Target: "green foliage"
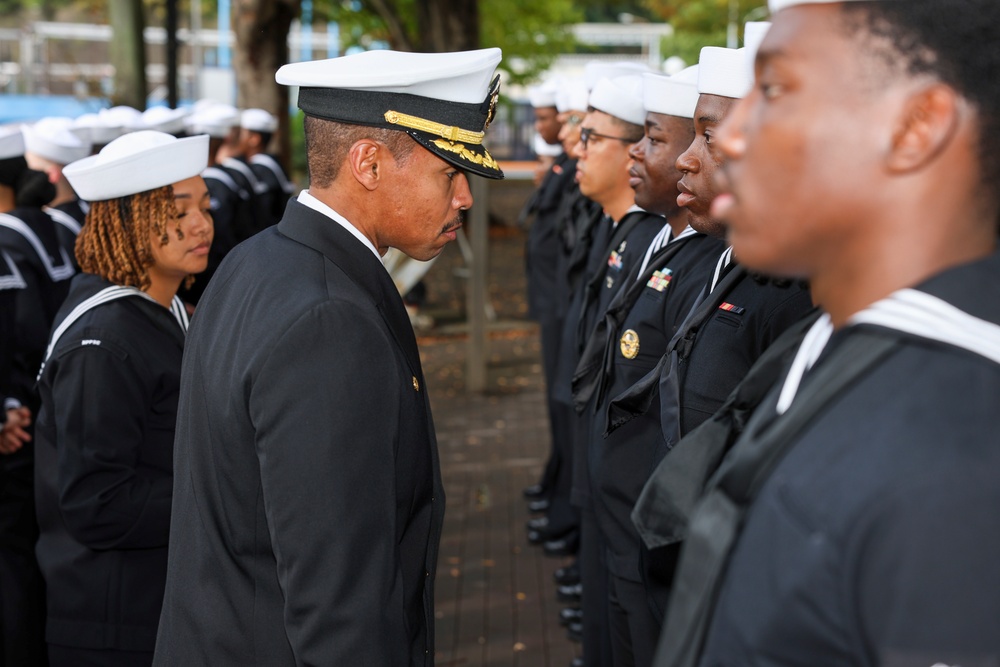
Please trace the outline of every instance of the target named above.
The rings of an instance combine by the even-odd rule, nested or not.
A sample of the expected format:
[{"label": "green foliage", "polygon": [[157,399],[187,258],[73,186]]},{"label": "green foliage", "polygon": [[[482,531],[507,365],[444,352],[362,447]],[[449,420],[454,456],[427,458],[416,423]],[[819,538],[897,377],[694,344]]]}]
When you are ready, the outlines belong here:
[{"label": "green foliage", "polygon": [[[726,46],[731,7],[731,0],[642,0],[646,8],[661,19],[670,22],[675,30],[674,36],[663,41],[663,53],[682,57],[689,64],[696,64],[702,46]],[[735,17],[739,32],[738,36],[741,45],[743,25],[747,20],[763,20],[767,18],[766,2],[762,0],[735,0],[736,13]]]},{"label": "green foliage", "polygon": [[571,0],[507,0],[503,2],[481,2],[481,46],[499,46],[504,51],[504,65],[511,74],[510,83],[525,83],[535,79],[550,66],[556,55],[574,50],[575,41],[570,30],[571,25],[584,19]]}]

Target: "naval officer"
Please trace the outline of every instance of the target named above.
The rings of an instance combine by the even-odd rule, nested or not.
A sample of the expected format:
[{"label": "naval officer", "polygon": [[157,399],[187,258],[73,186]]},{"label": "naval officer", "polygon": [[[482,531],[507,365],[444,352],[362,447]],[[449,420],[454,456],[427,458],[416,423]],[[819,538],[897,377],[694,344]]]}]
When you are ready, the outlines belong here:
[{"label": "naval officer", "polygon": [[304,112],[310,187],[289,204],[282,221],[239,246],[227,256],[201,300],[185,349],[175,450],[175,483],[166,589],[154,665],[432,665],[434,661],[433,585],[444,506],[437,447],[415,338],[402,302],[380,256],[392,246],[421,261],[436,257],[455,236],[472,201],[468,177],[502,178],[498,165],[482,143],[494,113],[500,78],[493,75],[502,53],[496,48],[459,53],[420,54],[379,51],[285,66],[277,72],[278,83],[300,86],[298,104]]}]

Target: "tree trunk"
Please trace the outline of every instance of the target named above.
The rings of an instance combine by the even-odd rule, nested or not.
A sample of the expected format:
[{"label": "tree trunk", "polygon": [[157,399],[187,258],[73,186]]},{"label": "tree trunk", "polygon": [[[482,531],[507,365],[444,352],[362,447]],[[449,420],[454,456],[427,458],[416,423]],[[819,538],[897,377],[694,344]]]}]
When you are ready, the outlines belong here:
[{"label": "tree trunk", "polygon": [[110,45],[110,59],[115,71],[112,100],[115,105],[128,105],[143,111],[146,107],[147,85],[145,75],[146,57],[143,33],[145,26],[142,0],[108,0],[109,12],[113,35]]},{"label": "tree trunk", "polygon": [[478,49],[480,45],[478,0],[425,0],[416,3],[419,35],[418,49],[425,52],[436,52],[459,51]]},{"label": "tree trunk", "polygon": [[290,163],[291,151],[289,132],[289,102],[288,87],[276,84],[274,76],[278,68],[289,61],[287,42],[292,20],[297,16],[300,8],[300,0],[232,0],[233,24],[236,40],[233,62],[238,90],[237,105],[242,108],[262,108],[275,115],[279,121],[279,129],[275,136],[278,146],[274,147],[283,165],[287,169]]}]

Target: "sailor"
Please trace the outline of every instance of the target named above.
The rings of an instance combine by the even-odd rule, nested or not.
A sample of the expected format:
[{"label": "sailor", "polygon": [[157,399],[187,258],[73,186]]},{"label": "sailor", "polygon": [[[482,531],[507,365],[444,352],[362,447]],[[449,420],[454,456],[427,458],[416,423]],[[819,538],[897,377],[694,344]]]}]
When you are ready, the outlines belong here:
[{"label": "sailor", "polygon": [[42,404],[36,424],[36,496],[40,535],[36,551],[46,583],[48,663],[51,667],[85,665],[151,665],[165,579],[172,485],[172,451],[187,314],[176,293],[183,281],[206,268],[212,236],[208,191],[199,174],[207,163],[208,137],[178,139],[161,132],[140,130],[115,139],[98,154],[68,165],[63,172],[75,189],[93,203],[78,243],[81,270],[54,322],[39,383]]},{"label": "sailor", "polygon": [[1000,257],[997,248],[1000,83],[997,79],[1000,6],[989,0],[956,0],[944,8],[935,0],[836,2],[771,1],[774,23],[757,56],[758,85],[716,133],[729,188],[713,210],[727,221],[735,255],[750,269],[808,280],[823,311],[774,379],[693,514],[657,665],[785,664],[836,665],[990,665],[999,655],[1000,538],[994,514],[1000,500],[1000,448],[994,421],[1000,384]]},{"label": "sailor", "polygon": [[253,234],[258,219],[265,214],[255,204],[256,200],[251,186],[241,173],[219,164],[216,157],[227,139],[234,136],[238,115],[233,107],[211,103],[197,108],[183,120],[187,132],[192,135],[207,134],[210,138],[208,164],[202,175],[210,194],[211,208],[214,225],[214,237],[207,269],[195,278],[194,282],[181,288],[180,296],[187,303],[195,307],[222,260],[237,243]]},{"label": "sailor", "polygon": [[23,127],[26,160],[30,169],[44,172],[57,191],[55,198],[47,204],[45,210],[55,220],[60,244],[75,262],[75,242],[90,205],[78,196],[63,174],[63,168],[70,163],[90,155],[90,142],[81,140],[72,130],[72,119],[67,118],[49,117]]},{"label": "sailor", "polygon": [[[593,510],[586,481],[586,455],[588,444],[588,419],[574,411],[571,383],[573,373],[594,326],[614,296],[625,284],[630,270],[641,261],[650,242],[667,224],[663,216],[645,211],[635,204],[634,192],[629,184],[630,147],[642,138],[646,113],[643,105],[641,75],[632,75],[613,79],[601,79],[590,94],[589,110],[581,125],[581,137],[574,153],[578,160],[576,176],[581,193],[602,207],[603,215],[594,229],[585,277],[568,310],[564,323],[554,397],[569,413],[570,439],[573,449],[571,503],[581,510],[580,545],[580,564],[583,587],[583,651],[585,664],[606,664],[610,649],[607,620],[606,568],[603,545],[593,523]],[[550,511],[546,529],[554,533],[561,528]]]},{"label": "sailor", "polygon": [[607,548],[607,570],[613,661],[615,666],[650,666],[662,621],[647,596],[640,565],[640,539],[631,522],[632,507],[647,478],[658,449],[663,446],[658,406],[603,439],[607,400],[633,385],[657,364],[671,338],[704,287],[724,246],[721,240],[696,231],[688,224],[689,212],[677,204],[677,184],[682,174],[674,167],[678,156],[689,147],[694,136],[693,116],[698,99],[696,65],[671,77],[647,73],[643,77],[643,98],[646,111],[645,136],[629,150],[634,162],[628,171],[637,206],[665,216],[669,223],[647,248],[642,262],[635,265],[622,289],[612,301],[584,351],[574,379],[576,403],[594,406],[584,416],[591,419],[588,465],[595,524]]},{"label": "sailor", "polygon": [[[234,243],[238,243],[248,238],[264,227],[267,213],[258,206],[257,194],[263,188],[247,164],[232,159],[231,154],[239,136],[239,111],[230,105],[212,104],[192,113],[185,121],[188,134],[208,134],[210,138],[209,165],[203,176],[208,184],[213,201],[213,206],[218,205],[219,209],[213,208],[213,215],[223,234],[231,234]],[[222,188],[228,189],[228,193],[223,192]]]},{"label": "sailor", "polygon": [[2,615],[2,646],[8,664],[40,664],[44,659],[44,593],[34,554],[37,527],[32,486],[34,449],[31,442],[38,401],[34,382],[45,350],[45,339],[75,271],[70,255],[59,243],[55,222],[41,208],[55,197],[55,188],[44,173],[29,169],[25,160],[23,134],[20,130],[0,135],[0,256],[6,281],[22,286],[15,290],[12,337],[4,339],[11,365],[5,401],[4,452],[0,457],[0,592],[4,607],[19,612]]},{"label": "sailor", "polygon": [[290,203],[281,222],[240,245],[226,259],[203,297],[186,344],[175,445],[175,482],[166,591],[154,664],[381,665],[432,665],[434,661],[434,578],[444,507],[436,441],[416,341],[400,297],[380,258],[392,246],[421,261],[437,256],[455,236],[472,201],[469,177],[503,178],[500,168],[482,143],[499,94],[499,48],[458,53],[415,54],[384,50],[283,66],[275,75],[279,84],[299,86],[298,104],[304,112],[310,187]]},{"label": "sailor", "polygon": [[[809,292],[797,281],[772,279],[750,272],[738,262],[730,247],[718,258],[698,302],[675,333],[656,367],[631,387],[611,399],[608,410],[607,432],[611,434],[647,412],[652,402],[658,401],[662,438],[647,469],[675,464],[669,453],[680,437],[697,427],[721,407],[726,398],[760,356],[782,332],[813,311]],[[700,54],[698,90],[700,94],[694,116],[695,139],[675,163],[682,176],[679,186],[678,204],[688,209],[692,228],[720,239],[727,233],[724,224],[709,209],[717,194],[716,173],[725,160],[714,140],[718,128],[737,101],[751,89],[752,81],[744,50],[704,47]],[[679,545],[674,544],[642,554],[644,581],[657,614],[664,614]]]},{"label": "sailor", "polygon": [[295,192],[296,188],[276,156],[266,151],[278,129],[278,119],[270,113],[262,109],[252,108],[242,111],[240,118],[240,130],[237,154],[247,161],[259,182],[264,186],[265,195],[260,195],[263,201],[268,200],[267,209],[270,213],[271,224],[276,224],[282,216],[289,199]]}]

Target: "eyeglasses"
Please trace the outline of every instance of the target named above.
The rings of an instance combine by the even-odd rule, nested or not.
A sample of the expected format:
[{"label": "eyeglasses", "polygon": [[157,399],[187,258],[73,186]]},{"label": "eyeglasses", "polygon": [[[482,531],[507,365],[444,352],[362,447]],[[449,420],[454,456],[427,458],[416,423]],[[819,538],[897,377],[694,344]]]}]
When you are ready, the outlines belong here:
[{"label": "eyeglasses", "polygon": [[598,133],[591,128],[583,127],[585,128],[581,128],[580,141],[585,148],[592,137],[595,137],[620,141],[626,144],[630,144],[635,143],[635,140],[628,138],[614,136]]}]

